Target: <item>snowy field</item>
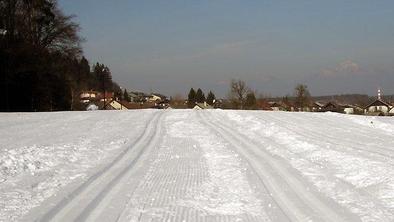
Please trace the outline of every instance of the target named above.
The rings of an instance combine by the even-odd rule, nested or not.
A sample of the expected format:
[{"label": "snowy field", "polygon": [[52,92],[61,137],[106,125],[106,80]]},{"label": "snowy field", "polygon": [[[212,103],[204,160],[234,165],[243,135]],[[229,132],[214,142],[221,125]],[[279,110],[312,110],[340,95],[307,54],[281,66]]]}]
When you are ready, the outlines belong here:
[{"label": "snowy field", "polygon": [[0,114],[0,221],[224,221],[394,221],[394,117],[354,116],[330,113],[300,113],[249,111],[136,110],[132,111],[115,111]]}]

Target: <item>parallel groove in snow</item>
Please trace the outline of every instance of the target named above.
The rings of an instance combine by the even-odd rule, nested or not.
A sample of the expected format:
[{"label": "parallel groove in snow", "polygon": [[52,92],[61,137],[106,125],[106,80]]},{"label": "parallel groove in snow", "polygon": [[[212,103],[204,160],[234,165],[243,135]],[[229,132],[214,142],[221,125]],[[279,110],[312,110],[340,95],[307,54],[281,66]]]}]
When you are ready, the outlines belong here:
[{"label": "parallel groove in snow", "polygon": [[[349,116],[330,113],[303,113],[221,110],[185,110],[149,111],[129,112],[111,112],[41,114],[22,114],[22,118],[12,129],[14,133],[20,126],[26,128],[24,120],[37,120],[40,138],[29,138],[11,144],[10,140],[5,140],[12,154],[16,149],[22,150],[25,145],[31,146],[41,140],[49,144],[78,144],[81,148],[85,144],[79,141],[90,140],[98,149],[90,153],[105,154],[106,158],[94,158],[82,149],[62,148],[74,155],[84,153],[87,158],[76,162],[72,167],[67,165],[69,158],[62,162],[58,159],[62,165],[46,171],[37,168],[37,174],[21,175],[14,188],[13,177],[9,176],[1,185],[10,187],[7,192],[34,194],[37,190],[33,186],[41,186],[49,179],[54,189],[44,199],[27,202],[31,207],[18,207],[16,203],[22,203],[24,198],[17,199],[17,195],[0,195],[0,205],[5,206],[23,216],[25,221],[136,221],[209,222],[214,221],[225,222],[244,221],[248,222],[275,221],[394,221],[394,141],[392,136],[393,118],[380,118]],[[101,140],[86,133],[80,137],[76,136],[90,127],[83,127],[70,135],[61,132],[70,132],[88,117],[92,118],[95,131],[105,129],[109,137]],[[49,128],[58,127],[65,129],[53,134],[45,130],[47,123],[38,118],[44,116],[57,116]],[[123,122],[117,129],[114,120],[135,120],[137,115],[138,119],[131,128]],[[104,167],[99,171],[91,169],[80,173],[77,167],[99,166]],[[32,202],[43,204],[27,214],[23,210],[33,208]],[[86,181],[81,181],[83,173],[92,174]],[[47,154],[49,165],[53,160],[48,150],[44,150]],[[60,177],[69,182],[61,188]],[[3,210],[4,215],[11,219],[12,213]],[[56,140],[44,140],[51,135],[56,135]],[[32,149],[43,152],[38,145]],[[51,178],[49,173],[56,173],[57,177]],[[34,131],[28,131],[27,135],[34,135]],[[24,182],[28,182],[26,186],[20,186]],[[119,138],[112,138],[119,133]]]},{"label": "parallel groove in snow", "polygon": [[[277,199],[280,206],[287,214],[298,221],[303,221],[311,219],[311,212],[305,211],[306,207],[312,209],[315,217],[327,221],[345,221],[346,219],[328,206],[317,197],[310,193],[298,179],[293,176],[285,169],[276,162],[273,157],[268,154],[263,150],[259,149],[256,145],[252,143],[237,132],[226,126],[219,121],[213,121],[215,125],[205,119],[210,119],[209,115],[205,115],[200,119],[204,122],[224,138],[237,147],[239,152],[250,162],[252,167],[258,168],[260,170],[256,170],[256,174],[261,176],[266,184]],[[299,200],[298,200],[296,204],[294,199],[290,198],[287,193],[279,188],[286,185]],[[278,181],[279,178],[275,178],[274,174],[278,174],[280,178],[281,182]],[[298,205],[303,203],[307,205],[302,207]],[[264,161],[266,166],[260,163],[258,163]],[[269,172],[273,170],[276,173]],[[256,158],[258,155],[259,159]]]},{"label": "parallel groove in snow", "polygon": [[[318,118],[310,119],[305,117],[300,119],[301,123],[294,120],[304,113],[264,112],[253,112],[260,115],[248,115],[244,117],[235,113],[222,113],[220,114],[226,114],[225,122],[231,121],[239,133],[243,134],[255,143],[259,144],[259,141],[264,141],[268,143],[267,150],[285,159],[296,169],[316,185],[321,192],[328,197],[333,199],[342,206],[348,209],[353,213],[359,216],[362,220],[369,221],[373,220],[392,221],[394,213],[392,202],[394,200],[393,191],[394,186],[393,181],[394,175],[389,158],[383,158],[374,154],[366,155],[367,153],[354,152],[346,147],[353,147],[353,144],[341,143],[329,144],[328,148],[324,143],[325,139],[324,134],[316,136],[310,129],[304,129],[305,126],[300,126],[303,122],[307,124],[317,122]],[[381,183],[382,185],[379,192],[370,193],[375,189],[365,187],[365,183],[370,183],[378,189]],[[331,133],[330,127],[326,128],[326,122],[321,122],[322,132],[328,131],[327,134]],[[287,121],[283,123],[279,117],[286,116]],[[304,131],[311,131],[307,134],[301,133],[301,136],[294,136]],[[336,131],[339,135],[344,128],[340,128]],[[374,149],[375,146],[366,146],[366,148]],[[352,137],[357,137],[360,133],[356,133]],[[367,169],[374,166],[378,169]],[[291,126],[292,130],[285,130]],[[347,141],[339,138],[338,141]],[[314,117],[316,114],[308,114]],[[325,114],[318,114],[319,117]],[[390,144],[391,140],[386,141]],[[360,157],[362,153],[364,157]]]},{"label": "parallel groove in snow", "polygon": [[[259,221],[266,220],[263,216],[264,212],[256,212],[256,208],[263,211],[263,208],[257,208],[253,204],[261,204],[245,187],[247,185],[246,179],[235,173],[242,172],[238,165],[233,167],[229,172],[218,170],[211,167],[220,167],[226,160],[231,161],[227,165],[236,164],[235,155],[222,142],[218,143],[224,147],[214,147],[217,142],[215,136],[206,132],[206,127],[201,124],[195,116],[196,112],[175,111],[181,113],[186,112],[194,121],[188,121],[186,116],[180,116],[174,115],[166,121],[167,129],[166,135],[162,145],[157,151],[156,157],[150,169],[141,182],[118,221],[171,221],[180,222],[189,221],[193,222],[216,221],[220,222],[231,221]],[[239,176],[234,183],[241,185],[234,190],[226,190],[227,187],[236,188],[231,184],[219,180],[223,177],[231,177],[235,175]],[[230,172],[234,169],[238,172]]]},{"label": "parallel groove in snow", "polygon": [[[132,178],[136,165],[135,167],[137,161],[147,161],[142,159],[142,154],[147,154],[148,157],[153,150],[159,146],[162,133],[163,121],[162,121],[164,113],[161,113],[157,120],[155,129],[153,133],[141,140],[144,142],[140,144],[136,143],[134,146],[137,150],[138,153],[136,157],[131,160],[120,172],[116,179],[117,180],[110,181],[114,183],[110,186],[107,186],[106,189],[101,192],[99,196],[94,199],[83,211],[76,219],[78,221],[97,221],[101,219],[103,213],[104,215],[108,207],[113,207],[111,201],[120,202],[119,194],[122,196],[126,194],[122,188],[126,187],[127,190],[133,190],[131,186],[128,186],[127,182],[136,178]],[[117,211],[118,215],[117,218],[122,213]]]},{"label": "parallel groove in snow", "polygon": [[[345,122],[341,122],[342,129],[344,124],[349,125],[349,129],[351,129],[357,132],[353,134],[352,140],[349,140],[345,137],[341,139],[342,143],[344,140],[353,146],[345,147],[355,150],[359,150],[364,152],[371,153],[378,155],[385,158],[391,158],[394,162],[394,149],[379,146],[379,147],[375,146],[371,149],[365,149],[364,146],[366,145],[361,142],[361,136],[366,138],[366,139],[375,143],[378,142],[375,140],[380,140],[380,138],[373,137],[366,132],[358,128],[354,125],[350,125]],[[294,122],[286,121],[274,115],[266,114],[271,118],[278,122],[284,123],[280,126],[290,130],[295,133],[307,138],[312,135],[315,135],[315,137],[328,142],[331,145],[344,146],[338,142],[338,139],[333,136],[326,133],[323,133],[316,131],[311,130],[301,124],[294,125]],[[338,126],[338,122],[334,125],[330,124],[331,119],[324,118],[324,126]],[[308,119],[304,118],[299,120],[307,123]],[[354,139],[356,137],[360,137],[360,140]],[[299,117],[295,116],[294,119],[299,119]],[[305,133],[298,129],[308,132]],[[386,142],[387,144],[387,140],[381,140]],[[319,118],[323,118],[320,115]]]},{"label": "parallel groove in snow", "polygon": [[[160,118],[161,114],[156,112],[150,121],[140,137],[134,144],[124,151],[110,164],[101,171],[93,176],[86,182],[79,187],[73,192],[60,202],[48,212],[41,217],[38,221],[69,221],[73,217],[79,218],[77,212],[81,212],[83,215],[83,209],[86,209],[80,205],[82,203],[87,204],[86,207],[92,206],[92,201],[101,199],[102,192],[107,192],[115,183],[118,180],[127,172],[124,170],[119,173],[117,173],[122,164],[129,161],[131,156],[131,161],[135,161],[140,156],[144,146],[149,141],[145,141],[154,135],[155,131],[155,127],[153,127]],[[139,153],[134,158],[135,152]],[[140,151],[135,151],[135,149],[142,150]],[[129,163],[126,167],[129,167]]]},{"label": "parallel groove in snow", "polygon": [[[354,143],[360,143],[355,147],[352,140],[347,143],[348,139],[341,139],[342,143],[331,140],[327,143],[331,145],[327,149],[323,142],[327,142],[325,136],[331,132],[330,128],[322,130],[322,133],[318,133],[311,130],[304,126],[300,126],[298,129],[293,126],[300,125],[289,121],[284,121],[276,116],[264,113],[268,115],[258,115],[258,119],[266,121],[270,119],[280,123],[279,128],[290,128],[289,135],[296,134],[302,136],[303,143],[312,139],[312,144],[304,143],[312,149],[325,150],[324,154],[319,155],[320,158],[334,162],[336,161],[326,157],[328,156],[336,156],[335,159],[340,158],[351,158],[355,160],[362,158],[363,166],[359,166],[356,173],[362,175],[365,170],[365,166],[393,166],[392,158],[386,155],[377,155],[373,150],[382,147],[376,145],[371,147],[365,145],[356,140]],[[323,187],[326,191],[330,191],[330,197],[339,200],[345,199],[344,196],[348,199],[342,202],[354,212],[358,212],[364,220],[374,220],[378,219],[384,221],[392,221],[394,211],[390,212],[388,204],[391,200],[384,200],[369,191],[363,187],[357,186],[341,177],[338,176],[338,171],[331,168],[340,166],[325,166],[326,164],[320,166],[317,170],[324,174],[327,182],[332,181],[336,181],[331,186],[325,185]],[[314,161],[312,161],[304,155],[295,154],[298,160],[307,160],[311,165],[307,168],[312,169],[314,165],[319,164]],[[354,133],[353,138],[355,138],[359,135],[365,136],[371,142],[375,140],[370,135],[358,128],[357,133]],[[383,171],[377,171],[374,176],[383,178],[385,174],[389,179],[393,171],[387,170]],[[329,127],[337,127],[339,124],[328,124],[324,121],[324,125],[332,125]],[[344,125],[355,128],[352,124],[340,122]],[[302,119],[296,117],[291,119],[297,119],[307,121],[307,118]],[[358,155],[361,157],[354,157],[355,150]],[[296,140],[291,143],[294,145],[298,142]],[[328,155],[335,152],[337,155]],[[317,117],[322,119],[322,114]],[[309,174],[304,169],[303,173]],[[334,185],[336,187],[329,188]],[[302,133],[304,131],[309,133]],[[354,163],[350,165],[356,165]]]}]

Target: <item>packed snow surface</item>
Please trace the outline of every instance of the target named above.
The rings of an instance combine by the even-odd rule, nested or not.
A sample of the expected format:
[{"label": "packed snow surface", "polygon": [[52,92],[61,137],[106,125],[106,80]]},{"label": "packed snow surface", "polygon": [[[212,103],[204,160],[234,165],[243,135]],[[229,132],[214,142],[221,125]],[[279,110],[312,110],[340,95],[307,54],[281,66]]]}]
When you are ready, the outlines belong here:
[{"label": "packed snow surface", "polygon": [[357,116],[329,113],[306,113],[216,110],[137,110],[133,111],[107,111],[40,113],[0,113],[0,221],[232,221],[394,221],[394,118]]}]

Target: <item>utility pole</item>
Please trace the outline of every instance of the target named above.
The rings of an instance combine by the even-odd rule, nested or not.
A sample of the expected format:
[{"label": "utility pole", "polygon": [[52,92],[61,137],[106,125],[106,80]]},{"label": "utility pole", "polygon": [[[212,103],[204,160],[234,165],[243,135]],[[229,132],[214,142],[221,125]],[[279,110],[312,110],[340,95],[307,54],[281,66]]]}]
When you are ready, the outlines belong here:
[{"label": "utility pole", "polygon": [[4,61],[4,70],[5,68],[4,77],[4,81],[5,87],[4,85],[5,93],[5,111],[9,112],[9,94],[8,85],[9,67],[9,58],[8,51],[9,53],[8,45],[7,32],[7,30],[5,29],[0,29],[0,34],[5,44],[4,43],[6,61]]},{"label": "utility pole", "polygon": [[103,110],[107,109],[106,108],[106,96],[105,81],[106,81],[104,73],[106,71],[104,67],[102,70],[102,78],[103,94]]}]

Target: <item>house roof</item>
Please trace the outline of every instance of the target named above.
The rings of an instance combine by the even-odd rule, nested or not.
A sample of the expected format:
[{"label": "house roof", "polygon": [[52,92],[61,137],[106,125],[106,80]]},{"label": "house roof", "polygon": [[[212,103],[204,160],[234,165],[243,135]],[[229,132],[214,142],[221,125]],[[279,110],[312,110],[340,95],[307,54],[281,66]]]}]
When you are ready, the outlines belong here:
[{"label": "house roof", "polygon": [[333,107],[334,108],[339,108],[342,106],[338,104],[335,102],[331,101],[329,102],[322,107],[323,108]]},{"label": "house roof", "polygon": [[99,92],[98,91],[90,90],[83,90],[82,89],[81,94],[84,93],[88,93],[92,94],[93,93],[98,94]]},{"label": "house roof", "polygon": [[326,105],[322,102],[317,101],[313,103],[315,104],[314,105],[318,106],[319,107],[323,107]]},{"label": "house roof", "polygon": [[202,109],[213,109],[213,107],[207,103],[196,103],[196,106],[200,107]]},{"label": "house roof", "polygon": [[165,99],[166,99],[168,98],[164,95],[156,93],[153,93],[149,96],[151,97],[155,96],[159,97],[164,100]]},{"label": "house roof", "polygon": [[155,104],[153,103],[147,102],[140,104],[142,103],[133,103],[126,102],[122,103],[126,108],[131,109],[143,109],[154,108]]},{"label": "house roof", "polygon": [[366,109],[372,106],[385,106],[389,108],[391,107],[391,105],[387,103],[380,99],[377,99],[365,107]]},{"label": "house roof", "polygon": [[279,102],[269,102],[267,103],[271,106],[269,107],[282,107],[282,104]]}]

